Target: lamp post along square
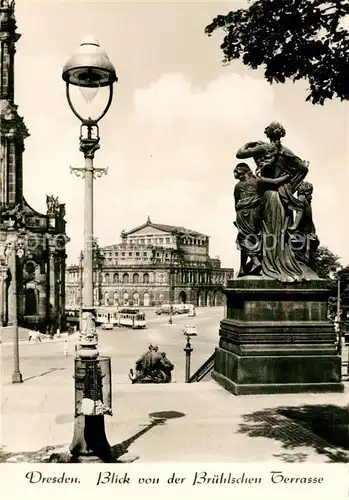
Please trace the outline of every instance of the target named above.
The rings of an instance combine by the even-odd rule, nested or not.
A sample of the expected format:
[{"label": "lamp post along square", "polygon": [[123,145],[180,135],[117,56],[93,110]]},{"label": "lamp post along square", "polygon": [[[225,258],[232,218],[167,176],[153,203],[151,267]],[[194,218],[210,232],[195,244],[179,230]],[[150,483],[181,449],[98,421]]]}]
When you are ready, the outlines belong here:
[{"label": "lamp post along square", "polygon": [[[86,37],[75,54],[70,58],[63,68],[62,77],[66,84],[66,95],[69,106],[81,123],[80,132],[80,151],[84,154],[85,162],[84,168],[70,167],[70,172],[84,179],[84,244],[83,261],[83,293],[81,309],[79,346],[77,350],[74,365],[75,395],[75,413],[74,434],[70,449],[73,456],[94,455],[106,461],[110,458],[110,447],[105,434],[104,415],[111,415],[111,364],[109,356],[99,357],[98,346],[98,337],[95,324],[95,311],[93,305],[93,244],[94,240],[93,215],[93,180],[107,173],[107,168],[95,168],[93,163],[95,153],[100,147],[100,140],[98,123],[106,114],[111,104],[113,96],[113,85],[117,80],[115,70],[106,53],[101,50],[98,42],[91,37]],[[75,102],[71,90],[77,86],[87,101],[93,100],[101,88],[108,88],[108,99],[97,116],[84,115]]]},{"label": "lamp post along square", "polygon": [[18,299],[17,276],[17,267],[23,258],[24,256],[24,240],[23,225],[18,219],[10,217],[6,224],[7,234],[4,251],[6,275],[8,269],[10,274],[11,306],[12,325],[13,331],[13,362],[12,383],[22,383],[23,379],[20,370],[19,347],[18,314]]},{"label": "lamp post along square", "polygon": [[195,326],[193,325],[186,325],[184,329],[183,334],[186,338],[186,345],[184,349],[185,355],[186,353],[185,374],[185,382],[189,384],[190,378],[191,355],[193,351],[193,349],[191,343],[191,338],[197,336],[197,330]]}]

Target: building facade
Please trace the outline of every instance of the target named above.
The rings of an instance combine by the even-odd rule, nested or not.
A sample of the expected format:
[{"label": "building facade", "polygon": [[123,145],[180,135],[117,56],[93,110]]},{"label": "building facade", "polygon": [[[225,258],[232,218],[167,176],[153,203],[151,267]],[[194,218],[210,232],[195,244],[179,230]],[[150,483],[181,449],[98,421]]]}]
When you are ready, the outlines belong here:
[{"label": "building facade", "polygon": [[[142,307],[157,306],[163,303],[191,303],[198,306],[209,306],[222,305],[224,300],[223,289],[226,280],[233,276],[233,269],[221,269],[219,257],[214,259],[209,256],[209,236],[182,227],[153,223],[148,216],[146,223],[133,229],[121,232],[121,243],[101,248],[95,245],[94,269],[94,306],[138,306]],[[81,304],[83,276],[82,256],[79,265],[68,266],[66,278],[66,307],[77,307]]]},{"label": "building facade", "polygon": [[[0,0],[0,42],[1,46],[0,61],[0,326],[12,325],[16,319],[23,326],[36,326],[42,331],[59,326],[64,317],[65,291],[65,267],[66,257],[65,246],[68,239],[65,233],[65,207],[55,196],[47,196],[47,213],[43,214],[36,211],[26,202],[23,192],[23,161],[24,141],[29,134],[22,117],[19,116],[14,98],[14,59],[16,50],[15,46],[20,36],[17,32],[13,2],[9,0]],[[16,235],[15,256],[13,263],[14,269],[9,264],[9,236]],[[18,297],[14,301],[14,294]]]}]

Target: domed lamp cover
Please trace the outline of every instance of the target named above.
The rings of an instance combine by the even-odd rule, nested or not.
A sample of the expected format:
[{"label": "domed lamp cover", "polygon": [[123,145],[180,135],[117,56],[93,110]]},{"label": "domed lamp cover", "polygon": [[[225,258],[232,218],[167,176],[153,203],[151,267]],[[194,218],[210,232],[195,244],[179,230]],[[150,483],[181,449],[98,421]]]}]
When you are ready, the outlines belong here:
[{"label": "domed lamp cover", "polygon": [[91,36],[87,36],[81,43],[78,50],[70,58],[64,66],[62,74],[63,80],[69,84],[81,87],[93,88],[110,86],[118,80],[115,70],[106,53],[101,49],[98,41]]},{"label": "domed lamp cover", "polygon": [[[95,40],[92,36],[88,36],[82,41],[78,50],[68,61],[63,68],[62,77],[66,84],[66,94],[69,106],[78,119],[84,124],[89,127],[96,126],[99,121],[107,112],[111,104],[113,96],[113,84],[118,80],[115,70],[106,53],[100,49],[99,42]],[[101,88],[106,88],[108,96],[103,106],[96,106],[99,108],[97,113],[93,112],[92,108],[82,110],[78,101],[74,95],[73,88],[78,88],[86,103],[91,104]],[[73,103],[74,99],[75,105]]]}]

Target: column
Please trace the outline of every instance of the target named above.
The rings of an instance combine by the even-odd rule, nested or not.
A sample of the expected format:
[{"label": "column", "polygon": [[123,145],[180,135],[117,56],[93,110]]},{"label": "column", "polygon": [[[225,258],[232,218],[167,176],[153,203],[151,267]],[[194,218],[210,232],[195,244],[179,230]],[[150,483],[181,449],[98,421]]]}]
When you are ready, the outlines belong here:
[{"label": "column", "polygon": [[59,298],[58,304],[60,315],[60,328],[65,325],[65,275],[66,271],[65,260],[66,256],[65,252],[61,252],[59,263],[60,278],[59,276],[60,283]]},{"label": "column", "polygon": [[55,249],[51,247],[49,249],[49,300],[52,308],[51,311],[51,315],[54,315],[56,308],[57,303],[56,298],[56,288],[55,257]]},{"label": "column", "polygon": [[7,204],[8,201],[7,196],[7,187],[8,183],[7,178],[8,178],[7,171],[7,142],[5,138],[1,138],[0,151],[0,165],[1,167],[0,171],[1,179],[0,187],[1,185],[0,194],[0,204]]},{"label": "column", "polygon": [[0,271],[0,327],[3,327],[5,323],[6,316],[5,311],[6,313],[6,286],[7,270],[7,266],[2,266],[1,264]]},{"label": "column", "polygon": [[99,265],[96,270],[97,297],[97,306],[100,305],[102,305],[102,269],[100,265]]},{"label": "column", "polygon": [[39,295],[38,300],[38,314],[40,319],[40,323],[45,323],[46,327],[48,309],[47,306],[48,299],[47,294],[47,278],[45,274],[41,274],[39,268],[35,278],[39,282],[37,287]]}]

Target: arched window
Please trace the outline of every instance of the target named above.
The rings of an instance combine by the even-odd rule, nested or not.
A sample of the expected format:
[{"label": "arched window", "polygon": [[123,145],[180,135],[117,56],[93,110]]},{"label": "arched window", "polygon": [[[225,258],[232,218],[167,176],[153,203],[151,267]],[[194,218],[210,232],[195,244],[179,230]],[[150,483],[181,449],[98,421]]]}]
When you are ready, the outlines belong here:
[{"label": "arched window", "polygon": [[148,273],[144,273],[143,278],[143,282],[144,284],[148,284],[149,282],[149,275]]},{"label": "arched window", "polygon": [[128,273],[124,273],[123,276],[123,282],[124,284],[128,284],[129,282],[129,277]]},{"label": "arched window", "polygon": [[133,305],[135,306],[139,306],[139,295],[136,291],[133,295]]},{"label": "arched window", "polygon": [[145,291],[144,296],[143,302],[144,306],[149,306],[150,304],[150,297],[148,292],[146,292]]},{"label": "arched window", "polygon": [[114,292],[113,298],[114,302],[114,306],[118,306],[119,304],[119,296],[118,292]]},{"label": "arched window", "polygon": [[119,283],[119,277],[118,273],[114,273],[113,278],[113,283],[117,283],[115,284]]},{"label": "arched window", "polygon": [[187,300],[187,296],[185,291],[181,291],[179,294],[179,299],[181,303],[185,304]]},{"label": "arched window", "polygon": [[124,292],[123,297],[123,303],[126,307],[128,305],[129,301],[129,294],[126,292]]},{"label": "arched window", "polygon": [[105,292],[104,297],[104,304],[105,306],[109,306],[109,292]]},{"label": "arched window", "polygon": [[104,277],[104,282],[108,284],[110,279],[110,277],[109,273],[106,273]]},{"label": "arched window", "polygon": [[138,273],[134,273],[133,276],[133,282],[134,284],[138,284],[139,282],[139,275]]}]

